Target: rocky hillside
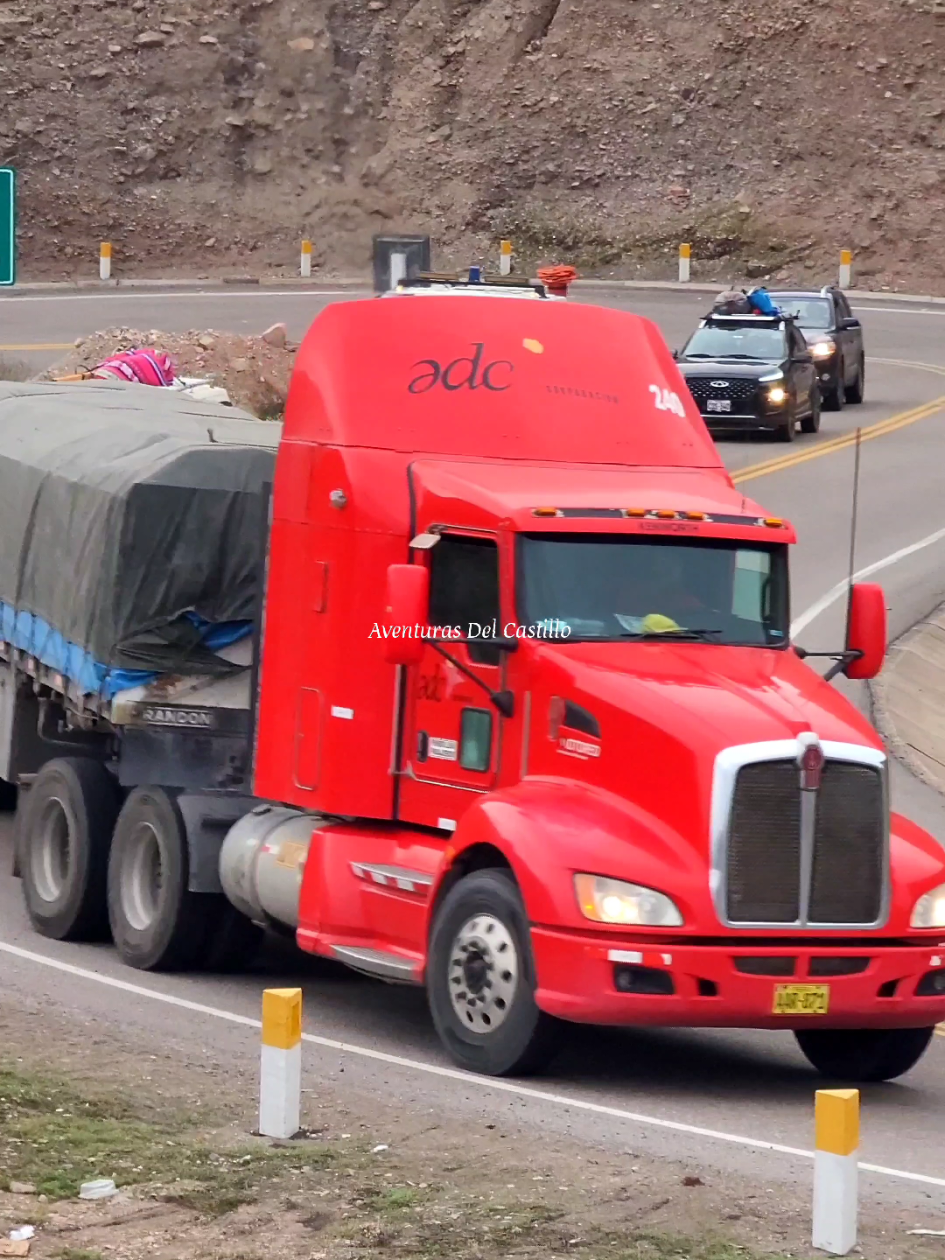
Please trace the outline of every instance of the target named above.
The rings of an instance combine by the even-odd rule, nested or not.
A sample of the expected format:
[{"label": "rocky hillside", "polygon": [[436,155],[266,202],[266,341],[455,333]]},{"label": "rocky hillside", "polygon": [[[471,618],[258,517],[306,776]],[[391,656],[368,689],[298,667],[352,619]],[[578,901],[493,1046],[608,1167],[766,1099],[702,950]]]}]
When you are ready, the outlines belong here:
[{"label": "rocky hillside", "polygon": [[269,272],[293,265],[302,235],[315,240],[315,264],[323,274],[364,270],[372,232],[420,228],[434,234],[439,264],[467,262],[506,235],[515,239],[521,262],[566,259],[598,274],[668,273],[678,239],[692,238],[696,260],[714,260],[715,275],[747,269],[812,275],[851,244],[864,284],[945,287],[945,2],[939,0],[474,0],[0,0],[0,161],[20,170],[23,278],[93,272],[97,240],[114,241],[117,271],[126,274]]}]

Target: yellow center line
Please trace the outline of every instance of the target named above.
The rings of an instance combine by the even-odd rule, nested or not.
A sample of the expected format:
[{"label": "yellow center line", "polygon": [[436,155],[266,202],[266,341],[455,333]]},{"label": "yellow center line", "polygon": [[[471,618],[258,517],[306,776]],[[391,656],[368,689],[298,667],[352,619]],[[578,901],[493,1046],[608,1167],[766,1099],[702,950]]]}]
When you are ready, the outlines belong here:
[{"label": "yellow center line", "polygon": [[[732,482],[737,484],[802,464],[854,445],[857,439],[853,431],[823,443],[736,470],[732,474]],[[945,394],[923,405],[861,429],[860,440],[864,442],[881,437],[945,410]]]},{"label": "yellow center line", "polygon": [[9,352],[54,351],[73,349],[75,342],[69,343],[35,343],[13,344],[0,344],[0,351]]},{"label": "yellow center line", "polygon": [[941,1025],[938,1025],[935,1030],[935,1034],[942,1037],[945,1037],[945,1024]]}]

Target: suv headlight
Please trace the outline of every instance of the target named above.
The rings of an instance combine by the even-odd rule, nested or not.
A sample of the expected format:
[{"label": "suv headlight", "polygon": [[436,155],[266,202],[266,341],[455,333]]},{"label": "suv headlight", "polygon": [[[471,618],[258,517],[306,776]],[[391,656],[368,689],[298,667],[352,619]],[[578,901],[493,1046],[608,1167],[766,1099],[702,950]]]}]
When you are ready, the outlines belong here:
[{"label": "suv headlight", "polygon": [[945,885],[941,885],[919,898],[914,907],[910,923],[911,928],[926,929],[940,929],[945,928]]},{"label": "suv headlight", "polygon": [[828,358],[834,354],[836,350],[836,343],[829,337],[821,337],[810,345],[810,353],[816,359],[822,360]]},{"label": "suv headlight", "polygon": [[587,918],[597,922],[629,926],[680,927],[685,922],[674,901],[660,892],[628,882],[587,874],[579,874],[574,877],[575,892],[581,912]]}]

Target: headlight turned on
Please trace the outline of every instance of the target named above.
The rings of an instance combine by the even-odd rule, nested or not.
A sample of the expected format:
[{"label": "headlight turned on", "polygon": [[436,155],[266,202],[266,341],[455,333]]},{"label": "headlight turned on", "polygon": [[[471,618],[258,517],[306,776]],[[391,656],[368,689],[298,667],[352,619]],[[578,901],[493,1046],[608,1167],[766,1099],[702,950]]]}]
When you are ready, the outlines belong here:
[{"label": "headlight turned on", "polygon": [[767,398],[769,402],[776,404],[783,403],[787,397],[787,391],[781,386],[774,386],[767,390]]},{"label": "headlight turned on", "polygon": [[671,899],[660,892],[628,882],[587,874],[577,874],[574,878],[575,891],[580,909],[585,918],[598,922],[624,926],[681,927],[684,921],[679,909]]},{"label": "headlight turned on", "polygon": [[910,925],[914,929],[945,929],[945,885],[941,885],[923,896],[917,901],[913,910]]},{"label": "headlight turned on", "polygon": [[832,340],[824,338],[815,342],[810,346],[810,351],[813,357],[820,360],[827,359],[835,353],[836,349],[836,344]]}]

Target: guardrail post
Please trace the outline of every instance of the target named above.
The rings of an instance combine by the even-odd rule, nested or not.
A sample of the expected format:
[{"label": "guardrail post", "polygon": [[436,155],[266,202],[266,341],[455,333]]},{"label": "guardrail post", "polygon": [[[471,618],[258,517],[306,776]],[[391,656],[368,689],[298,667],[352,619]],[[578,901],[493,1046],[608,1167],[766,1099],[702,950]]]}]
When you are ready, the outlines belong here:
[{"label": "guardrail post", "polygon": [[815,1123],[816,1127],[812,1241],[814,1248],[832,1255],[845,1256],[855,1247],[857,1239],[858,1192],[859,1108],[860,1096],[857,1090],[817,1090],[815,1101]]},{"label": "guardrail post", "polygon": [[851,286],[852,280],[852,251],[844,248],[841,252],[841,256],[839,272],[839,287],[842,289],[847,289]]},{"label": "guardrail post", "polygon": [[259,1127],[259,1135],[288,1140],[300,1131],[302,993],[300,989],[270,989],[263,992]]},{"label": "guardrail post", "polygon": [[111,276],[112,246],[110,242],[102,242],[100,245],[100,251],[99,268],[101,281],[108,281]]},{"label": "guardrail post", "polygon": [[301,244],[300,269],[300,274],[302,278],[310,278],[312,273],[312,243],[309,239],[304,239]]},{"label": "guardrail post", "polygon": [[691,245],[688,243],[681,243],[679,247],[679,261],[678,278],[680,283],[688,283],[690,279],[691,255]]},{"label": "guardrail post", "polygon": [[502,240],[500,244],[500,263],[499,270],[501,276],[507,276],[511,275],[512,243],[510,240]]}]

